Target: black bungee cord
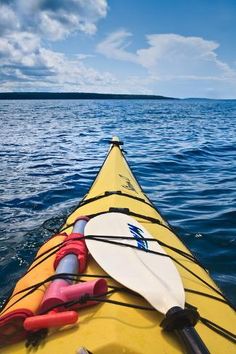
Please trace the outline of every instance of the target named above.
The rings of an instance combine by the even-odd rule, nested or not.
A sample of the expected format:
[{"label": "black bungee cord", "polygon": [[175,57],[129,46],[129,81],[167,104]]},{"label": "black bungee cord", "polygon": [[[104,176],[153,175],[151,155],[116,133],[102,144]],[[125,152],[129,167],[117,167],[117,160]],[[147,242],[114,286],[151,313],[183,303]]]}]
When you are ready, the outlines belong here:
[{"label": "black bungee cord", "polygon": [[[132,237],[114,236],[109,236],[109,240],[105,240],[104,237],[108,238],[108,236],[96,235],[89,235],[75,239],[79,240],[88,238],[95,241],[105,242],[121,246],[133,248],[145,252],[163,256],[170,258],[205,284],[218,294],[223,297],[223,299],[215,296],[190,289],[185,289],[185,291],[208,297],[227,304],[234,309],[235,309],[227,300],[220,291],[216,289],[191,271],[173,257],[169,255],[154,251],[140,249],[136,246],[119,242],[113,241],[110,239],[121,239],[126,240],[133,239]],[[101,277],[111,279],[111,277],[106,275],[76,274],[72,274],[64,273],[66,274],[53,275],[45,280],[22,290],[13,295],[13,297],[22,293],[22,297],[21,297],[8,307],[6,308],[8,301],[6,301],[2,308],[2,315],[14,305],[37,290],[38,288],[47,283],[59,278],[66,279],[73,277],[77,282],[80,277]],[[157,311],[151,307],[143,306],[126,303],[114,300],[101,298],[107,295],[111,295],[119,291],[125,291],[126,288],[122,288],[108,286],[114,289],[101,296],[85,296],[76,301],[66,303],[62,306],[69,307],[77,303],[84,303],[89,300],[95,300],[93,301],[108,303],[142,310]],[[209,320],[200,316],[201,322],[209,328],[217,333],[234,342],[235,342],[235,335],[229,331]],[[46,251],[39,256],[35,258],[36,261],[40,259],[40,261],[28,270],[26,274],[57,252],[60,249],[68,242],[64,241]],[[166,246],[202,267],[198,262],[195,262],[195,258],[187,253],[165,244],[161,242],[164,247]],[[141,296],[127,289],[126,289],[126,292]],[[146,239],[149,241],[160,242],[155,239]],[[191,306],[190,304],[186,304],[186,306]],[[56,306],[51,309],[58,307]]]}]

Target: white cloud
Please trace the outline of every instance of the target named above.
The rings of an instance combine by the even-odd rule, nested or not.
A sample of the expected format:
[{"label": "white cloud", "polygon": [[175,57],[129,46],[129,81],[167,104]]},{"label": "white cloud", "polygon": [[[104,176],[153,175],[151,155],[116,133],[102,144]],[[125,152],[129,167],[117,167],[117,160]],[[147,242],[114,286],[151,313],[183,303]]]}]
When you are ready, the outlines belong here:
[{"label": "white cloud", "polygon": [[130,62],[140,65],[146,69],[149,80],[149,85],[154,83],[158,84],[159,91],[169,82],[170,93],[172,82],[179,83],[180,87],[185,80],[185,92],[182,90],[184,96],[189,95],[188,88],[192,85],[197,85],[201,86],[202,96],[206,92],[212,92],[212,86],[217,91],[222,91],[221,82],[227,83],[232,90],[232,98],[236,93],[236,71],[226,63],[219,59],[216,50],[220,47],[217,42],[204,39],[200,37],[188,37],[175,34],[154,34],[146,36],[148,47],[133,52],[128,49],[130,43],[127,40],[132,36],[129,32],[122,30],[110,34],[105,40],[98,44],[97,51],[108,58]]},{"label": "white cloud", "polygon": [[182,78],[200,80],[205,79],[222,79],[231,75],[235,74],[231,68],[225,63],[219,60],[215,51],[219,47],[218,43],[198,37],[186,37],[174,34],[164,34],[160,35],[150,35],[146,37],[150,48],[145,49],[141,49],[137,51],[138,62],[149,70],[150,73],[164,79]]},{"label": "white cloud", "polygon": [[89,34],[94,34],[97,28],[96,23],[102,18],[106,16],[108,7],[106,0],[35,0],[31,1],[27,0],[13,0],[8,2],[8,4],[2,4],[0,8],[0,20],[2,32],[7,32],[17,26],[19,30],[26,32],[27,31],[39,34],[45,36],[51,40],[57,40],[65,37],[70,33],[80,31]]},{"label": "white cloud", "polygon": [[149,47],[144,49],[140,49],[133,53],[127,50],[130,43],[127,43],[127,40],[132,34],[123,30],[112,33],[102,42],[98,44],[97,51],[109,58],[120,60],[129,61],[141,65],[147,69],[152,76],[164,79],[171,79],[175,77],[196,79],[213,78],[219,78],[223,76],[229,76],[235,73],[227,64],[219,60],[215,51],[220,45],[213,41],[206,40],[200,37],[186,37],[175,34],[155,34],[146,36]]},{"label": "white cloud", "polygon": [[124,73],[120,71],[119,78],[115,77],[116,69],[112,62],[110,66],[112,74],[107,71],[101,73],[85,64],[85,60],[89,58],[95,59],[91,54],[76,53],[73,57],[50,49],[50,42],[66,39],[71,35],[79,32],[88,35],[92,35],[96,32],[98,21],[106,17],[108,9],[107,0],[0,0],[0,76],[1,90],[37,90],[41,89],[67,91],[81,91],[143,93],[154,93],[173,96],[188,96],[192,91],[191,95],[202,96],[209,93],[213,96],[236,96],[236,71],[217,56],[218,43],[198,37],[187,37],[175,34],[153,34],[146,37],[147,42],[146,46],[135,51],[131,51],[132,34],[125,30],[120,30],[110,34],[106,39],[97,45],[97,52],[108,58],[134,64],[130,76],[126,63]]},{"label": "white cloud", "polygon": [[138,58],[137,54],[129,52],[127,49],[130,43],[126,40],[132,36],[132,34],[124,30],[120,30],[115,32],[111,34],[103,41],[97,45],[97,51],[102,54],[109,58],[120,60],[135,62],[138,62]]},{"label": "white cloud", "polygon": [[93,69],[86,66],[81,60],[87,57],[79,54],[69,58],[65,54],[48,49],[43,47],[39,36],[31,34],[27,32],[17,32],[0,39],[0,57],[1,67],[0,72],[1,90],[26,90],[45,89],[49,90],[70,91],[94,91],[99,90],[106,91],[105,87],[116,84],[116,80],[110,73],[106,72],[100,73]]},{"label": "white cloud", "polygon": [[107,0],[36,0],[32,1],[26,0],[8,0],[0,5],[0,75],[1,89],[3,92],[6,88],[17,90],[38,89],[38,87],[46,87],[50,90],[81,90],[82,86],[91,85],[98,82],[101,87],[101,81],[108,85],[109,83],[114,82],[113,76],[107,73],[100,73],[92,69],[85,66],[82,61],[88,57],[88,55],[78,54],[73,57],[69,57],[62,53],[49,50],[44,43],[64,38],[75,32],[82,32],[90,35],[95,33],[97,29],[96,25],[99,20],[107,15]]},{"label": "white cloud", "polygon": [[18,29],[20,26],[20,24],[16,14],[11,7],[10,7],[5,4],[0,4],[0,35],[2,35],[6,32]]}]

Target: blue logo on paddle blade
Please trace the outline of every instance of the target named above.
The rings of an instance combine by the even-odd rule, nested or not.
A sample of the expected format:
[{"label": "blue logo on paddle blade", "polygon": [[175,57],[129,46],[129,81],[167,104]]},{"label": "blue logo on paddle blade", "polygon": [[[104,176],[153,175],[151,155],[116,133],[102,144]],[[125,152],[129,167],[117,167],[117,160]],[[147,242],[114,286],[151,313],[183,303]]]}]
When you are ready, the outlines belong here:
[{"label": "blue logo on paddle blade", "polygon": [[136,226],[128,223],[129,229],[132,235],[136,240],[137,242],[137,246],[139,249],[143,249],[147,250],[148,248],[148,244],[146,240],[143,235],[143,230]]}]

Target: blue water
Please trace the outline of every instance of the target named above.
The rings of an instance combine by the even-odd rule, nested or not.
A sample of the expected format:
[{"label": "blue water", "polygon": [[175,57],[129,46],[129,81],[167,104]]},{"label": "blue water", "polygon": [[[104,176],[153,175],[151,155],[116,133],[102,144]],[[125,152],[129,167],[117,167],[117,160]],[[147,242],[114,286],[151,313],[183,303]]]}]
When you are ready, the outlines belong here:
[{"label": "blue water", "polygon": [[45,101],[0,101],[1,140],[0,161],[1,172],[0,179],[0,230],[1,300],[6,297],[15,281],[29,266],[38,248],[58,226],[71,208],[75,206],[87,191],[105,157],[108,147],[107,141],[114,135],[118,135],[125,142],[124,149],[128,152],[127,159],[146,193],[174,227],[187,245],[209,270],[216,281],[235,304],[236,288],[236,236],[235,232],[236,220],[236,101],[219,101],[197,100],[175,101],[141,101],[131,100]]}]

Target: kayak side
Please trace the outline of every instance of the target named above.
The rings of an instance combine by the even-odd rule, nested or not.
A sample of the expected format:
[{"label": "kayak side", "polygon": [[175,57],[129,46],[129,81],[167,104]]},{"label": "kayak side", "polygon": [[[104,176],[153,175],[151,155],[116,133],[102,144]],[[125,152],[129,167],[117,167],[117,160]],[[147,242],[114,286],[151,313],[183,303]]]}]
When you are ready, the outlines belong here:
[{"label": "kayak side", "polygon": [[[207,319],[230,332],[234,330],[235,313],[232,308],[209,275],[197,261],[193,260],[191,253],[176,235],[160,213],[153,205],[143,191],[129,167],[118,141],[113,143],[105,161],[89,191],[72,214],[68,218],[62,230],[68,234],[72,232],[73,224],[78,217],[85,215],[92,217],[101,213],[113,211],[125,213],[134,217],[146,228],[151,235],[161,242],[166,252],[177,261],[176,265],[186,290],[186,303],[197,309],[202,319],[196,326],[197,331],[207,346],[211,353],[222,353],[223,347],[225,353],[235,353],[234,343],[229,339],[215,332],[206,325],[203,319]],[[60,354],[79,352],[79,348],[84,347],[93,353],[103,354],[114,353],[183,353],[179,343],[172,334],[163,331],[160,326],[163,316],[156,311],[151,311],[117,305],[105,302],[95,306],[79,310],[79,320],[76,325],[64,327],[57,330],[52,330],[36,351],[42,354],[53,352]],[[133,304],[148,307],[148,303],[139,296],[128,292],[124,288],[109,295],[109,300],[129,304]],[[80,280],[88,280],[90,275],[106,275],[90,256],[86,272],[88,276],[84,275]],[[4,347],[4,354],[16,353],[20,354],[28,352],[23,342]],[[119,286],[113,279],[107,279],[110,287]],[[122,264],[122,259],[120,266],[125,268],[129,266]],[[53,256],[50,263],[53,264]]]}]

